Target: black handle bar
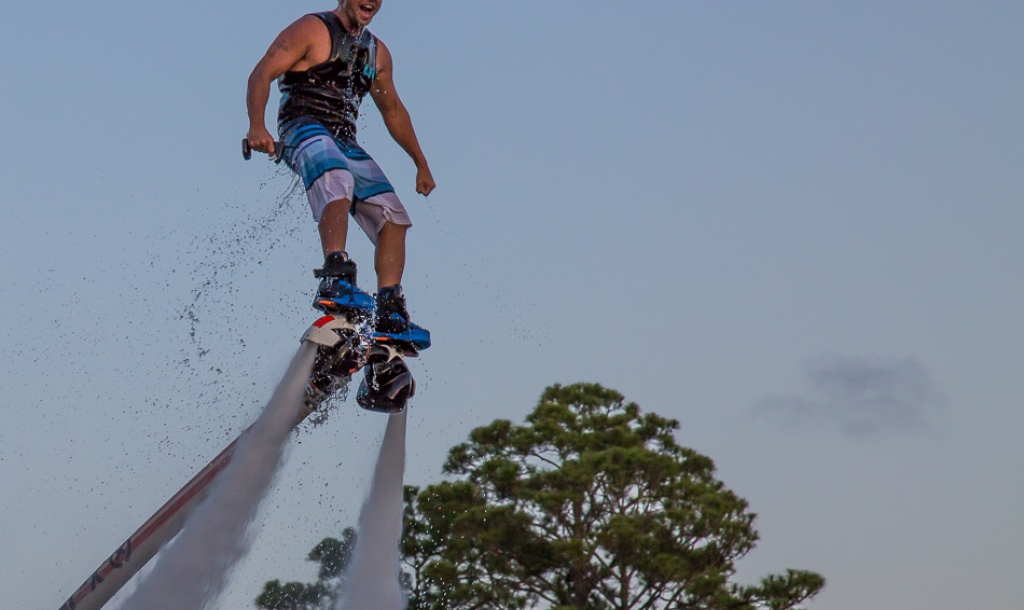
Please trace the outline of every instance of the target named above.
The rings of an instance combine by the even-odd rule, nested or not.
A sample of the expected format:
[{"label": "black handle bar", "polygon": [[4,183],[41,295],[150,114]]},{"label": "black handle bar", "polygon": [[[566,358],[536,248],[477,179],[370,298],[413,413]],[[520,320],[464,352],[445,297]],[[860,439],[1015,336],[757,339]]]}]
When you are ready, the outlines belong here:
[{"label": "black handle bar", "polygon": [[[284,147],[281,141],[274,141],[274,151],[269,157],[276,163],[281,163]],[[252,155],[252,149],[247,138],[242,139],[242,155],[245,160],[250,160]]]}]

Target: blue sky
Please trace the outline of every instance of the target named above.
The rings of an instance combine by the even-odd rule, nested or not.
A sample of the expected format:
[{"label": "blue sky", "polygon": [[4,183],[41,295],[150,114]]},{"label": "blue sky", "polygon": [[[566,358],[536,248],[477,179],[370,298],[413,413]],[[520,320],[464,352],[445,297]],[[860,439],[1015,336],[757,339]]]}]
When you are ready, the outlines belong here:
[{"label": "blue sky", "polygon": [[[413,193],[414,170],[367,102],[359,137],[396,185],[414,220],[405,286],[414,318],[434,333],[435,346],[413,364],[421,390],[410,413],[408,483],[435,482],[447,448],[496,417],[522,419],[547,384],[600,381],[650,410],[681,420],[679,440],[715,458],[722,479],[758,512],[762,542],[741,566],[741,580],[792,567],[819,570],[830,582],[813,609],[1012,607],[1024,595],[1021,455],[1024,343],[1024,171],[1024,7],[1014,2],[809,2],[483,3],[386,0],[372,27],[395,57],[395,76],[439,185],[428,201]],[[136,3],[102,0],[90,4],[18,5],[0,22],[2,250],[0,392],[1,586],[11,607],[55,607],[95,566],[255,415],[281,374],[312,314],[308,304],[319,247],[303,196],[283,200],[292,180],[261,158],[241,161],[246,76],[278,31],[302,13],[331,7],[308,2]],[[221,607],[244,607],[268,578],[312,579],[315,571],[300,559],[320,538],[354,522],[385,421],[347,404],[324,427],[299,436],[265,510],[262,533]],[[353,232],[350,249],[369,279],[370,246]]]}]

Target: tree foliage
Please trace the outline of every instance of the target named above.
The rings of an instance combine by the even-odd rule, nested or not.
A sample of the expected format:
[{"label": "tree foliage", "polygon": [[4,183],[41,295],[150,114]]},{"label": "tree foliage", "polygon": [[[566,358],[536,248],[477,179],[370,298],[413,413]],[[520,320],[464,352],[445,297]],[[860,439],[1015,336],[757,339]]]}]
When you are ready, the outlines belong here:
[{"label": "tree foliage", "polygon": [[266,610],[321,610],[329,606],[343,584],[344,574],[354,549],[356,535],[353,527],[344,529],[341,540],[329,537],[324,539],[308,554],[307,560],[320,564],[316,583],[306,584],[295,582],[281,584],[279,580],[273,580],[265,583],[264,589],[255,601],[257,607]]},{"label": "tree foliage", "polygon": [[[679,422],[646,412],[615,391],[593,383],[548,387],[523,426],[502,419],[472,431],[468,441],[451,449],[444,467],[449,479],[422,489],[406,488],[405,530],[402,542],[403,580],[409,594],[409,610],[522,610],[540,608],[563,610],[791,610],[813,596],[825,585],[822,576],[798,569],[765,577],[756,586],[734,583],[735,563],[754,547],[758,537],[747,504],[715,478],[713,460],[675,442]],[[311,610],[314,606],[260,606],[268,609]]]}]

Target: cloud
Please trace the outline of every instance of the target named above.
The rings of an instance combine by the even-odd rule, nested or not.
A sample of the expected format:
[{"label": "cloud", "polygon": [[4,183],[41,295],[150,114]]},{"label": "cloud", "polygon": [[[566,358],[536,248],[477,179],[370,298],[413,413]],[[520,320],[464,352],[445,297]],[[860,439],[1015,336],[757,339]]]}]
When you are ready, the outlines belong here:
[{"label": "cloud", "polygon": [[929,415],[945,403],[942,395],[929,372],[915,358],[889,359],[878,357],[823,356],[805,362],[803,371],[805,390],[799,394],[771,396],[761,401],[758,411],[792,423],[812,422],[837,427],[842,433],[856,437],[865,437],[887,432],[905,433],[919,431],[929,427]]}]

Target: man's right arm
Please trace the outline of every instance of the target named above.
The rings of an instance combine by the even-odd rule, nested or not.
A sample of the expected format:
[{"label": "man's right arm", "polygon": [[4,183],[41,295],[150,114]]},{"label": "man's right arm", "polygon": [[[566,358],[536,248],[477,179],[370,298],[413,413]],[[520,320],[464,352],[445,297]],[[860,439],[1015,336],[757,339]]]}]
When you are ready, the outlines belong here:
[{"label": "man's right arm", "polygon": [[252,149],[269,154],[274,153],[273,137],[265,126],[265,113],[272,82],[304,59],[312,47],[318,20],[311,16],[304,16],[280,33],[249,76],[246,100],[249,120],[248,140]]}]

